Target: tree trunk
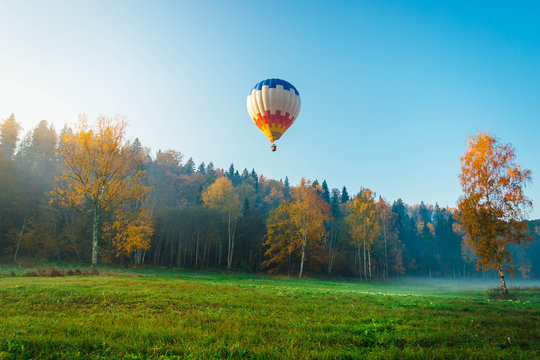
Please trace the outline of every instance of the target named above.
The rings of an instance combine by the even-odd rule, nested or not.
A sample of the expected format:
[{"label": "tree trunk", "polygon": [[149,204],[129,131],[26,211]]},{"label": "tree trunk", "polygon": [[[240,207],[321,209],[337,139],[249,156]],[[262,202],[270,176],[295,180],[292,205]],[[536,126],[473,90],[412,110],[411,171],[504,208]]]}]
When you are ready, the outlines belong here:
[{"label": "tree trunk", "polygon": [[289,251],[288,256],[288,265],[287,263],[288,269],[288,277],[290,280],[292,272],[291,267],[291,254]]},{"label": "tree trunk", "polygon": [[499,269],[498,271],[500,279],[503,292],[503,296],[506,297],[508,296],[508,291],[506,285],[505,279],[504,278],[504,274],[502,270],[503,269]]},{"label": "tree trunk", "polygon": [[71,230],[70,234],[71,240],[73,244],[76,255],[77,258],[80,263],[82,261],[79,253],[78,250],[76,243],[76,241],[73,235],[73,230]]},{"label": "tree trunk", "polygon": [[58,239],[56,235],[56,221],[54,224],[53,230],[53,234],[55,245],[55,249],[58,261],[62,261],[61,257],[59,252]]},{"label": "tree trunk", "polygon": [[231,215],[229,210],[228,215],[228,242],[227,261],[227,267],[229,270],[231,266],[230,262],[231,246]]},{"label": "tree trunk", "polygon": [[208,267],[208,248],[208,241],[209,240],[205,241],[205,244],[203,252],[203,258],[201,262],[202,264],[202,266],[204,266]]},{"label": "tree trunk", "polygon": [[177,267],[179,268],[181,267],[182,251],[182,244],[181,239],[179,234],[177,237]]},{"label": "tree trunk", "polygon": [[302,246],[301,264],[300,265],[299,279],[303,278],[302,277],[305,254],[306,239],[307,235],[306,232],[304,232],[304,238]]},{"label": "tree trunk", "polygon": [[183,263],[182,267],[186,268],[186,258],[188,250],[188,244],[185,244],[183,254]]},{"label": "tree trunk", "polygon": [[18,242],[14,256],[14,262],[15,264],[16,260],[20,246],[22,240],[23,232],[24,234],[24,229],[26,222],[27,216],[25,216],[23,222],[23,223],[20,234]]},{"label": "tree trunk", "polygon": [[222,267],[221,266],[222,260],[221,262],[222,254],[222,244],[220,240],[219,245],[219,254],[218,267]]},{"label": "tree trunk", "polygon": [[228,235],[229,241],[228,248],[227,261],[227,265],[228,269],[232,269],[232,263],[234,250],[235,240],[235,232],[236,224],[235,220],[231,225],[231,215],[229,210],[228,219]]},{"label": "tree trunk", "polygon": [[368,264],[369,278],[373,277],[372,276],[371,262],[370,259],[370,252],[368,249]]},{"label": "tree trunk", "polygon": [[365,240],[364,238],[363,245],[363,257],[364,273],[364,277],[366,281],[367,279],[367,270],[366,253],[366,247]]},{"label": "tree trunk", "polygon": [[385,256],[385,266],[384,277],[387,278],[388,278],[388,250],[387,243],[386,224],[386,211],[384,207],[383,210],[383,234],[384,238]]},{"label": "tree trunk", "polygon": [[328,248],[329,252],[328,271],[328,275],[331,275],[332,270],[335,256],[335,245],[337,236],[336,231],[334,228],[335,224],[332,223],[331,225],[329,237],[329,241]]},{"label": "tree trunk", "polygon": [[99,213],[98,209],[94,208],[94,215],[92,231],[92,266],[93,268],[97,267],[98,261],[98,239],[99,217]]},{"label": "tree trunk", "polygon": [[199,239],[200,235],[198,230],[196,234],[196,250],[195,261],[195,265],[196,269],[198,267],[199,249]]},{"label": "tree trunk", "polygon": [[361,248],[359,243],[357,241],[357,252],[355,258],[355,271],[357,268],[358,274],[358,275],[361,279],[362,274],[361,255],[360,250]]}]

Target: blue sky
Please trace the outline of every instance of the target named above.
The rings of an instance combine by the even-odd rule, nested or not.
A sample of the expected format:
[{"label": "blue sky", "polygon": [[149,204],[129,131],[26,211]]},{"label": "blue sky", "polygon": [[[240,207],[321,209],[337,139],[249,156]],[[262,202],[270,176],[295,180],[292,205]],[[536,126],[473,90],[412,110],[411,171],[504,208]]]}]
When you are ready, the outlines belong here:
[{"label": "blue sky", "polygon": [[[153,150],[173,148],[198,162],[211,162],[220,167],[252,168],[270,178],[289,177],[294,184],[301,177],[326,179],[330,187],[346,186],[352,194],[367,186],[390,201],[400,197],[409,204],[423,202],[454,206],[459,195],[459,158],[466,150],[467,137],[485,129],[516,147],[519,161],[533,172],[533,182],[525,192],[537,205],[530,217],[540,218],[540,174],[540,2],[495,1],[406,1],[235,1],[0,1],[0,47],[0,119],[13,112],[27,131],[43,119],[53,122],[58,130],[66,123],[73,124],[81,112],[94,119],[98,114],[127,116],[130,124],[129,137],[137,137]],[[271,77],[283,78],[296,85],[303,104],[297,121],[278,142],[278,151],[272,154],[269,142],[248,117],[244,100],[255,82]]]}]

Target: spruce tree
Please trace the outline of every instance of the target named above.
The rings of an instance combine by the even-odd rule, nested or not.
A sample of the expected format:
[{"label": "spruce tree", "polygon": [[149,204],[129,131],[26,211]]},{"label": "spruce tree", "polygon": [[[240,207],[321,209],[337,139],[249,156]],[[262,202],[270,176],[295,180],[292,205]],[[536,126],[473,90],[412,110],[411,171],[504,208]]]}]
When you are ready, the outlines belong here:
[{"label": "spruce tree", "polygon": [[253,177],[254,183],[254,187],[256,192],[258,192],[258,176],[254,169],[252,169],[251,174],[252,179]]},{"label": "spruce tree", "polygon": [[227,173],[226,174],[226,175],[231,181],[232,182],[234,178],[235,170],[234,166],[231,162],[231,164]]},{"label": "spruce tree", "polygon": [[206,167],[204,162],[203,162],[199,165],[198,169],[198,173],[202,174],[203,175],[207,174],[206,173]]},{"label": "spruce tree", "polygon": [[194,173],[195,171],[195,164],[194,160],[190,157],[186,163],[183,167],[183,173],[187,174],[189,175]]},{"label": "spruce tree", "polygon": [[250,206],[249,201],[247,197],[245,197],[243,206],[242,211],[242,213],[244,217],[247,216],[248,213],[250,209]]},{"label": "spruce tree", "polygon": [[14,116],[12,113],[11,116],[3,121],[0,125],[0,152],[3,152],[5,157],[9,159],[13,158],[17,145],[19,138],[19,133],[21,129],[21,125],[16,121]]},{"label": "spruce tree", "polygon": [[335,188],[333,188],[330,202],[330,206],[332,214],[335,219],[337,219],[341,216],[340,211],[340,197],[341,197],[339,189]]},{"label": "spruce tree", "polygon": [[286,175],[284,183],[284,196],[286,199],[290,197],[290,185],[288,177]]},{"label": "spruce tree", "polygon": [[247,169],[245,168],[242,173],[241,176],[241,182],[244,183],[249,183],[250,174],[249,173]]},{"label": "spruce tree", "polygon": [[341,197],[341,202],[344,203],[348,202],[350,200],[348,192],[345,186],[344,186],[342,190]]},{"label": "spruce tree", "polygon": [[321,196],[324,201],[328,203],[330,203],[330,195],[328,186],[326,180],[324,180],[322,184],[322,191],[323,191]]}]

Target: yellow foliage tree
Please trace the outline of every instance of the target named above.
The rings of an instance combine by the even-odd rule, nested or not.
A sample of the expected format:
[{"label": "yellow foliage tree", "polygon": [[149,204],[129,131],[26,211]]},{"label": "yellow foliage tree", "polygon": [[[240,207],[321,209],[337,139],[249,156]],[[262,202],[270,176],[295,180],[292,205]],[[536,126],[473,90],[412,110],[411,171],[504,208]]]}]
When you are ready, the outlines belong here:
[{"label": "yellow foliage tree", "polygon": [[227,177],[220,177],[211,185],[210,185],[202,195],[202,199],[207,207],[214,208],[223,213],[227,216],[228,232],[228,242],[227,265],[229,269],[232,267],[232,263],[234,251],[236,230],[236,219],[238,218],[240,211],[238,194],[234,190],[232,183]]},{"label": "yellow foliage tree", "polygon": [[[352,239],[357,249],[357,255],[358,263],[360,260],[360,249],[362,244],[363,252],[364,277],[367,278],[369,270],[371,272],[370,255],[369,250],[374,241],[380,235],[380,223],[375,200],[375,194],[369,189],[362,189],[358,195],[353,199],[349,214],[345,220],[349,227]],[[368,259],[366,259],[366,247],[367,249],[367,255]]]},{"label": "yellow foliage tree", "polygon": [[474,250],[477,260],[477,268],[492,269],[498,271],[504,296],[508,294],[504,276],[504,267],[513,275],[512,258],[508,248],[509,243],[518,245],[524,241],[526,245],[531,241],[531,237],[527,235],[527,226],[525,220],[528,211],[532,206],[532,202],[523,193],[524,186],[531,181],[531,172],[515,162],[515,149],[509,144],[500,143],[495,137],[484,133],[478,133],[477,137],[470,137],[467,151],[461,158],[461,168],[462,172],[460,177],[463,193],[458,202],[458,206],[461,213],[460,219],[467,236],[467,242]]},{"label": "yellow foliage tree", "polygon": [[291,201],[285,200],[275,209],[271,210],[269,218],[267,220],[267,227],[266,240],[264,244],[267,248],[265,252],[266,259],[262,264],[263,268],[268,268],[269,273],[278,274],[287,266],[290,276],[291,255],[300,249],[302,241],[302,235],[299,228],[291,221],[295,208]]},{"label": "yellow foliage tree", "polygon": [[304,263],[307,259],[306,251],[310,249],[310,259],[324,263],[323,258],[318,255],[322,253],[322,246],[327,236],[324,224],[330,219],[329,215],[330,211],[329,205],[318,194],[316,188],[312,186],[310,181],[302,178],[300,184],[292,190],[293,202],[283,201],[278,208],[272,211],[267,222],[267,231],[265,244],[268,248],[264,255],[268,258],[262,266],[280,269],[286,259],[295,252],[299,253],[300,261],[299,278],[303,276]]},{"label": "yellow foliage tree", "polygon": [[100,229],[111,240],[117,254],[123,253],[129,254],[136,249],[148,249],[153,229],[148,210],[142,206],[143,199],[149,190],[143,183],[144,171],[141,167],[142,152],[133,150],[125,138],[126,120],[121,117],[109,118],[102,116],[98,117],[95,126],[91,127],[84,116],[80,116],[74,132],[66,134],[60,143],[57,153],[60,160],[61,175],[56,178],[57,186],[52,192],[52,202],[82,211],[90,210],[92,218],[92,266],[98,266],[98,244]]}]

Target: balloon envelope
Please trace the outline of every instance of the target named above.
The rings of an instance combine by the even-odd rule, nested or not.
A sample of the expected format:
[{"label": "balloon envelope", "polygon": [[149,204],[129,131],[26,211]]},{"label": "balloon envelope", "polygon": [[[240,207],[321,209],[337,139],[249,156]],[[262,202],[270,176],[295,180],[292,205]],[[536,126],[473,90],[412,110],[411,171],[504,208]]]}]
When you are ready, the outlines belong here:
[{"label": "balloon envelope", "polygon": [[255,123],[259,128],[268,138],[272,142],[279,139],[283,134],[292,124],[296,119],[300,110],[301,103],[299,93],[293,85],[284,80],[272,78],[257,83],[253,88],[247,98],[247,109],[250,116]]}]

